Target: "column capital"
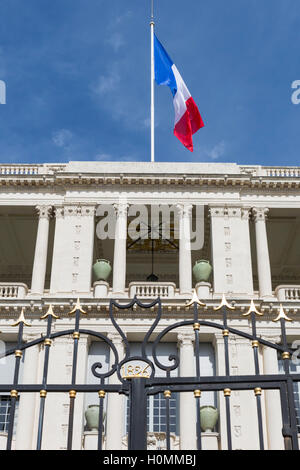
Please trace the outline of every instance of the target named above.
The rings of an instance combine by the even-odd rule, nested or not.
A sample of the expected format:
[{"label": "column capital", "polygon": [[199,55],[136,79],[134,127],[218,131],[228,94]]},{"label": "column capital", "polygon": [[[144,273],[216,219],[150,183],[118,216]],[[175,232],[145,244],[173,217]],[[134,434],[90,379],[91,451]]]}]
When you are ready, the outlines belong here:
[{"label": "column capital", "polygon": [[45,218],[49,220],[52,214],[53,207],[50,205],[37,205],[35,208],[36,212],[37,212],[40,219],[43,218]]},{"label": "column capital", "polygon": [[117,217],[123,217],[127,216],[129,205],[128,203],[124,202],[118,202],[120,203],[115,203],[113,206]]},{"label": "column capital", "polygon": [[[280,335],[272,334],[262,334],[261,336],[260,334],[260,338],[271,343],[278,344],[280,344],[282,339]],[[265,348],[269,348],[269,346],[261,345]]]},{"label": "column capital", "polygon": [[265,221],[267,217],[269,210],[268,208],[264,207],[255,207],[253,208],[252,209],[252,214],[255,222],[260,221],[260,220]]},{"label": "column capital", "polygon": [[195,341],[195,337],[194,333],[190,333],[186,332],[187,333],[178,333],[177,338],[179,348],[180,347],[189,346],[193,345],[194,339]]},{"label": "column capital", "polygon": [[241,210],[241,216],[242,220],[249,220],[250,218],[251,212],[251,208],[249,207],[242,207]]},{"label": "column capital", "polygon": [[177,203],[176,206],[178,213],[179,217],[181,218],[186,217],[190,217],[192,213],[192,211],[193,205],[189,203]]},{"label": "column capital", "polygon": [[64,216],[64,206],[55,206],[54,209],[54,215],[56,219],[61,218],[65,217]]},{"label": "column capital", "polygon": [[34,332],[26,333],[26,331],[23,335],[23,339],[25,343],[29,343],[33,341],[41,338],[41,333]]},{"label": "column capital", "polygon": [[115,345],[123,345],[123,340],[119,333],[115,332],[110,332],[107,334],[107,338]]}]

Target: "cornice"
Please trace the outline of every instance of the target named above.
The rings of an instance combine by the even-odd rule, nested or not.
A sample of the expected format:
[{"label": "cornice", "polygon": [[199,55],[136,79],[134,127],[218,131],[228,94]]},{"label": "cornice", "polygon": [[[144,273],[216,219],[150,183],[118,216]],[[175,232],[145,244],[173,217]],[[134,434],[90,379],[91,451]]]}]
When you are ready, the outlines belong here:
[{"label": "cornice", "polygon": [[84,174],[59,172],[55,174],[26,174],[22,175],[8,174],[0,174],[0,188],[15,187],[22,187],[25,189],[39,187],[67,187],[71,186],[82,187],[117,186],[134,187],[143,186],[148,186],[152,188],[156,186],[169,186],[193,188],[194,190],[213,187],[220,188],[240,188],[250,190],[269,190],[271,191],[280,189],[289,190],[300,190],[300,176],[257,176],[247,173],[226,175],[218,174],[206,174],[198,175],[194,174],[188,175],[172,174],[172,173],[161,175],[146,174],[118,175],[88,173]]}]

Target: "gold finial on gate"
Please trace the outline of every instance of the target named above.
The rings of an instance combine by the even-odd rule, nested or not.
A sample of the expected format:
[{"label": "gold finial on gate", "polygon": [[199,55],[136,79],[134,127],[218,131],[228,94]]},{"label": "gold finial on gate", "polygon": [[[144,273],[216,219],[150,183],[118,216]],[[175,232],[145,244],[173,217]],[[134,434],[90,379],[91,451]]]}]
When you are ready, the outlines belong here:
[{"label": "gold finial on gate", "polygon": [[276,318],[271,321],[276,322],[277,322],[281,319],[284,319],[286,321],[292,322],[293,320],[287,316],[283,308],[282,304],[280,304],[279,312]]},{"label": "gold finial on gate", "polygon": [[73,314],[74,313],[78,310],[83,314],[87,314],[87,312],[85,312],[82,308],[80,303],[80,299],[78,298],[74,307],[69,313],[69,315]]},{"label": "gold finial on gate", "polygon": [[52,304],[50,304],[48,309],[46,313],[41,317],[41,319],[45,319],[49,316],[51,316],[56,319],[60,318],[54,313]]},{"label": "gold finial on gate", "polygon": [[252,313],[254,313],[260,316],[263,316],[263,313],[258,311],[254,303],[253,299],[252,298],[251,303],[249,309],[246,313],[242,314],[244,316],[248,316]]},{"label": "gold finial on gate", "polygon": [[184,306],[188,307],[191,306],[195,303],[196,303],[200,306],[206,306],[206,304],[202,302],[201,302],[197,294],[196,289],[194,289],[192,299]]},{"label": "gold finial on gate", "polygon": [[221,302],[219,306],[215,307],[214,308],[215,311],[217,311],[221,309],[221,308],[225,306],[226,307],[231,310],[235,310],[235,307],[229,304],[224,293],[223,293]]},{"label": "gold finial on gate", "polygon": [[31,324],[27,323],[25,319],[24,312],[24,306],[21,310],[21,311],[20,315],[18,319],[15,323],[10,326],[14,327],[17,326],[21,323],[23,323],[25,327],[26,326],[31,327]]}]

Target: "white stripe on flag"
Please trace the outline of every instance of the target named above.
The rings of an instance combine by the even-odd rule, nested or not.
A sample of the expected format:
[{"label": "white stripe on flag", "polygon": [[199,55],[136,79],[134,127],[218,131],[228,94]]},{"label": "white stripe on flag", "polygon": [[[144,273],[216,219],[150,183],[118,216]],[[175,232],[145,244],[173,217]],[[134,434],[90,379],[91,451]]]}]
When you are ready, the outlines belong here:
[{"label": "white stripe on flag", "polygon": [[174,64],[173,64],[172,68],[175,78],[177,86],[177,92],[174,97],[173,100],[174,107],[175,111],[175,126],[179,120],[180,122],[180,120],[187,110],[186,102],[191,96],[191,95],[182,78],[178,70]]}]

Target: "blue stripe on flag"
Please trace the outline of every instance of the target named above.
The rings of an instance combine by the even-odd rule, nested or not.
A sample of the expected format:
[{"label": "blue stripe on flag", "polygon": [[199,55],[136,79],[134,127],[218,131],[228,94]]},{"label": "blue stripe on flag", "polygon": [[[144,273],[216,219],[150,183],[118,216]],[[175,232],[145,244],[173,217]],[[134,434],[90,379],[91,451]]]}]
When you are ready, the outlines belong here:
[{"label": "blue stripe on flag", "polygon": [[155,69],[155,79],[158,85],[166,85],[170,87],[170,88],[174,97],[177,91],[177,86],[175,77],[172,68],[173,62],[156,36],[154,34],[154,47]]}]

